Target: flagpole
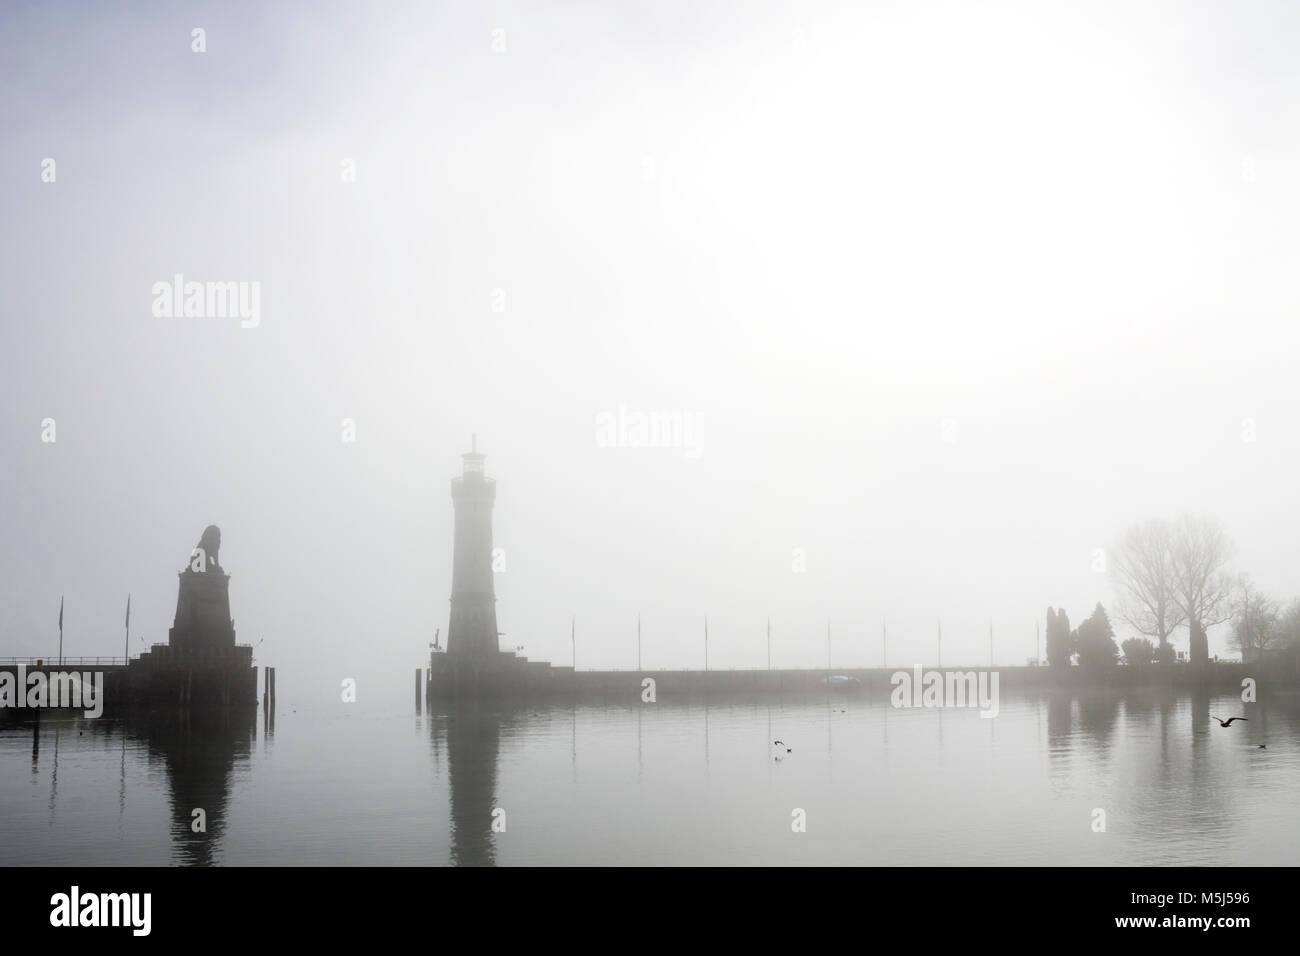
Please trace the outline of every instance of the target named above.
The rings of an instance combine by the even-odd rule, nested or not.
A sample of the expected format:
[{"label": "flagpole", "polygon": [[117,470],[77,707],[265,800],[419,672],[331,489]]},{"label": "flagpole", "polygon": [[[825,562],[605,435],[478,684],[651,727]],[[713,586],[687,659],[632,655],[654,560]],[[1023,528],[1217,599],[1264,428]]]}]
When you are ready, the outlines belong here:
[{"label": "flagpole", "polygon": [[61,595],[60,611],[59,616],[59,666],[62,667],[63,655],[63,621],[64,599]]},{"label": "flagpole", "polygon": [[124,657],[124,662],[129,664],[129,630],[130,608],[130,595],[129,593],[126,611],[125,626],[126,636],[125,634]]}]

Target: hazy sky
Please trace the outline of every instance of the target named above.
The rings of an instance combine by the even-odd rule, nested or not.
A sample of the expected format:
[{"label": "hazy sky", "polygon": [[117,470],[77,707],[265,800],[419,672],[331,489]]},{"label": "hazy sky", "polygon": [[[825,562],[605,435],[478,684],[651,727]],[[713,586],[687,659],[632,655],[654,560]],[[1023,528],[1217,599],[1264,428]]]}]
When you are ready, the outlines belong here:
[{"label": "hazy sky", "polygon": [[[618,3],[5,4],[0,11],[0,446],[0,654],[54,654],[59,596],[66,595],[65,654],[121,654],[125,595],[132,593],[132,635],[163,642],[175,610],[176,576],[207,523],[220,525],[237,633],[295,694],[333,693],[344,676],[367,687],[405,687],[448,614],[452,513],[448,485],[474,432],[498,485],[495,536],[507,559],[496,585],[503,644],[567,664],[571,615],[577,614],[578,666],[635,666],[637,612],[642,612],[646,666],[701,666],[706,613],[713,667],[764,665],[764,621],[771,615],[776,665],[822,666],[830,617],[835,663],[879,663],[881,619],[889,620],[889,664],[933,663],[936,623],[943,619],[945,663],[985,663],[991,621],[998,663],[1024,664],[1048,603],[1079,619],[1113,592],[1092,561],[1131,520],[1196,510],[1220,517],[1237,542],[1236,567],[1282,598],[1300,593],[1292,516],[1300,416],[1295,370],[1300,143],[1300,8],[1292,3]],[[186,280],[260,282],[260,319],[155,317],[153,283]],[[683,413],[698,429],[692,448],[601,447],[598,416],[619,411]]]}]

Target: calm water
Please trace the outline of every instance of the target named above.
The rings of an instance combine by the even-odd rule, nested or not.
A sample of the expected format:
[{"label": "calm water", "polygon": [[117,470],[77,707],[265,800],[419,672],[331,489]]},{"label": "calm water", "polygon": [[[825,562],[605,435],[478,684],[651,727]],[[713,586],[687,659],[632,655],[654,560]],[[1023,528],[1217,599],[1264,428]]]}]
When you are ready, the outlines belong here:
[{"label": "calm water", "polygon": [[[1262,704],[1244,706],[1234,697],[1161,696],[1005,697],[999,718],[981,720],[975,710],[892,709],[883,697],[713,703],[474,710],[426,716],[341,705],[306,714],[281,708],[271,735],[258,719],[239,724],[140,726],[119,721],[46,720],[0,731],[0,860],[1,864],[405,864],[1294,864],[1300,861],[1300,697],[1273,692]],[[1207,717],[1246,712],[1251,721],[1222,730]],[[190,830],[194,808],[206,810],[207,834]],[[806,811],[807,832],[792,833],[792,811]],[[1106,833],[1092,832],[1094,807],[1106,811]],[[505,823],[505,832],[492,832],[494,809]],[[777,756],[777,737],[793,749]]]}]

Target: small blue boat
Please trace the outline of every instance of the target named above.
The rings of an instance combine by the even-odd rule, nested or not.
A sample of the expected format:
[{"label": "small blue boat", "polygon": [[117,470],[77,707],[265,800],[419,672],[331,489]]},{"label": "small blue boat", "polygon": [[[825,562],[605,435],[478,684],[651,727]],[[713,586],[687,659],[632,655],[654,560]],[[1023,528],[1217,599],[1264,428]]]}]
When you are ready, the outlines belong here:
[{"label": "small blue boat", "polygon": [[843,689],[857,689],[861,687],[861,681],[855,677],[843,675],[834,675],[822,678],[822,682],[832,688]]}]

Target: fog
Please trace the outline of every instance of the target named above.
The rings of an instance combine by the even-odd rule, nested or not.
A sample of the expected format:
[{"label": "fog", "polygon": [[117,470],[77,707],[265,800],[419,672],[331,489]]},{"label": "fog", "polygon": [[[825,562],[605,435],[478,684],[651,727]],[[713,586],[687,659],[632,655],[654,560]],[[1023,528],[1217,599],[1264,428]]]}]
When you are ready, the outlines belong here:
[{"label": "fog", "polygon": [[[341,679],[404,692],[448,614],[453,513],[448,489],[474,434],[498,487],[493,530],[505,564],[495,579],[502,646],[567,665],[574,619],[578,667],[635,667],[638,613],[646,667],[703,667],[706,615],[711,668],[765,666],[768,618],[774,665],[815,667],[842,666],[879,664],[884,621],[890,664],[934,663],[940,621],[944,663],[986,663],[1017,664],[1035,655],[1035,630],[1049,604],[1079,619],[1114,593],[1096,558],[1131,521],[1194,511],[1219,517],[1237,544],[1233,567],[1284,599],[1300,593],[1290,520],[1300,419],[1294,373],[1300,75],[1287,41],[1300,25],[1292,4],[656,3],[192,4],[187,8],[6,4],[0,15],[0,260],[0,446],[0,655],[54,655],[60,597],[65,598],[65,655],[121,655],[129,592],[133,654],[168,637],[180,571],[206,524],[218,524],[238,638],[278,670],[281,696],[336,693]],[[157,317],[153,286],[187,280],[260,283],[259,317]],[[677,414],[691,438],[647,448],[603,421]],[[1230,653],[1224,627],[1210,630],[1210,653]]]}]

